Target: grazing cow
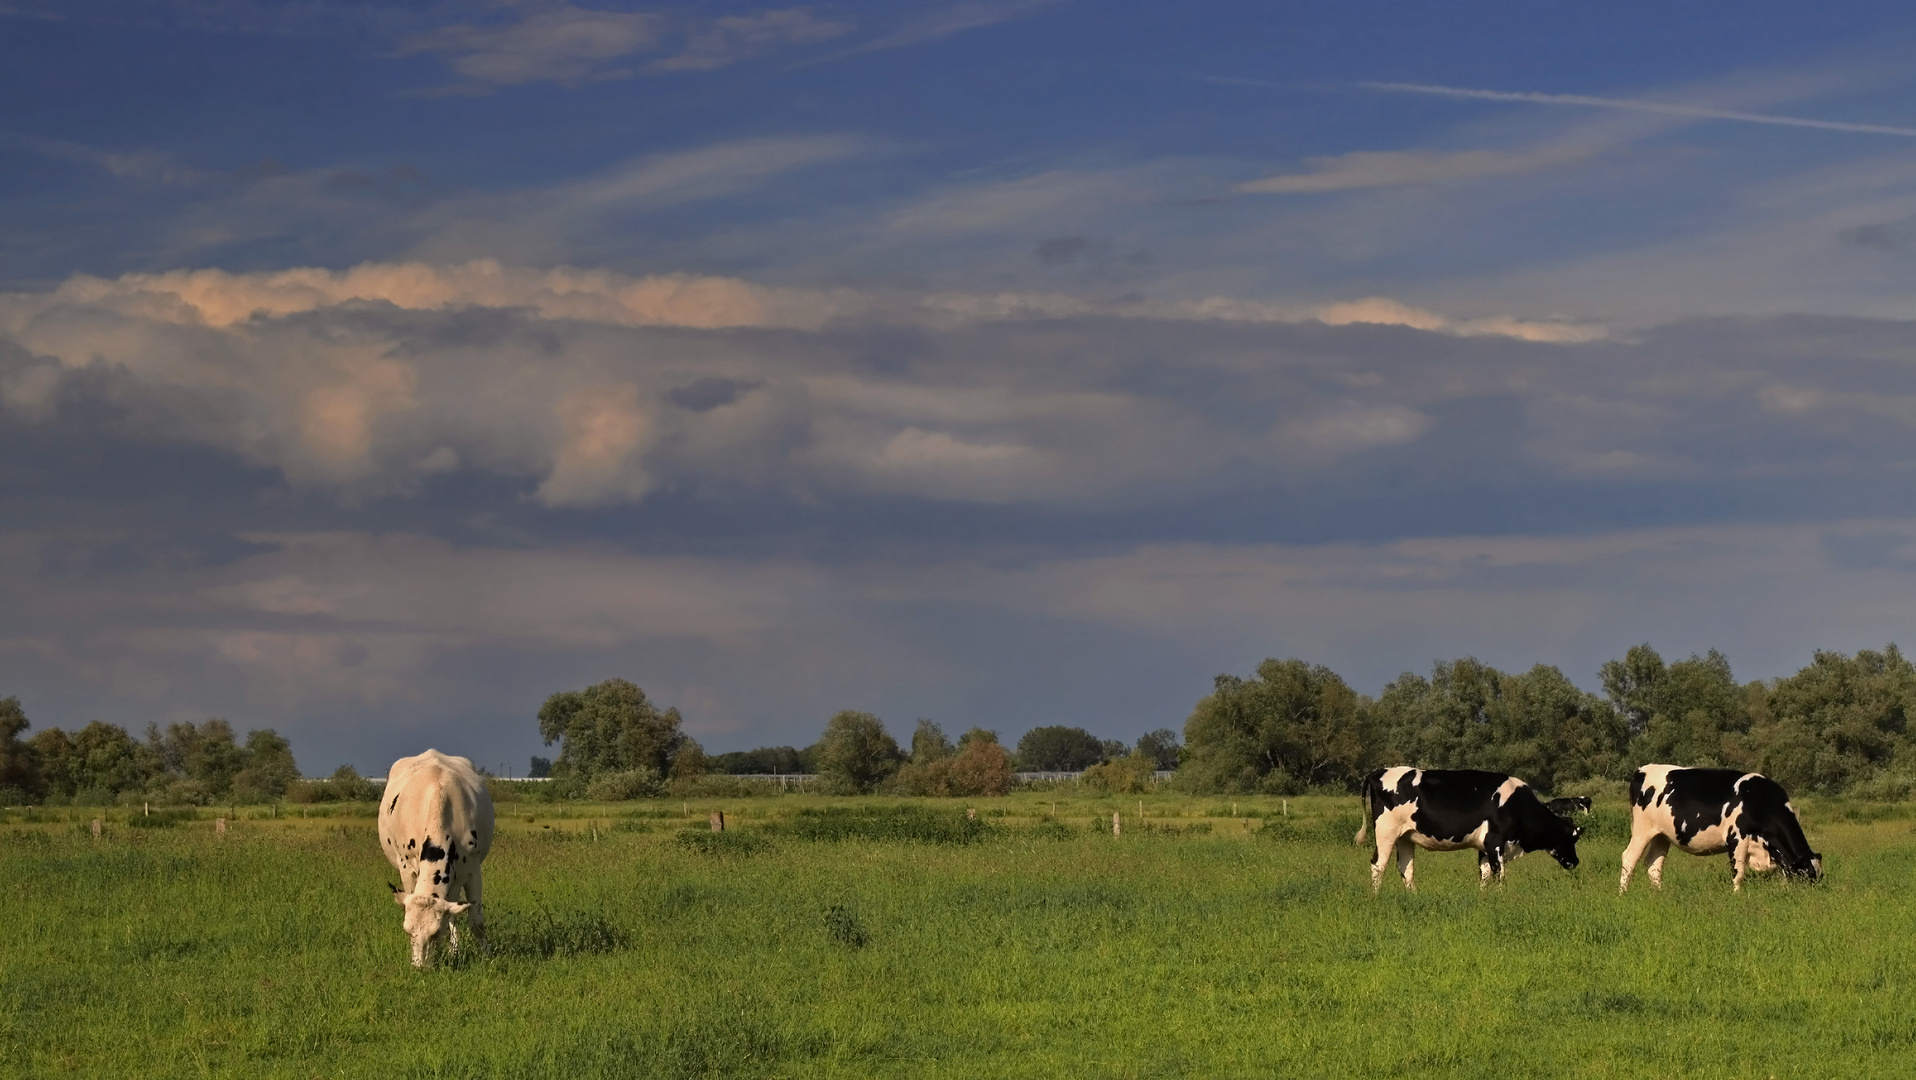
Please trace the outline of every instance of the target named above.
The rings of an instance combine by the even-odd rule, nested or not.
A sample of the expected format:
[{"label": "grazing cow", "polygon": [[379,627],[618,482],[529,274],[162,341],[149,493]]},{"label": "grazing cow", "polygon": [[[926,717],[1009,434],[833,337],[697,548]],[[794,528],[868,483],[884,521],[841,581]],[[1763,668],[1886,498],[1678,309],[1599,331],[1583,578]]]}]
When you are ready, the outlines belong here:
[{"label": "grazing cow", "polygon": [[1821,855],[1811,849],[1784,788],[1761,774],[1721,768],[1685,768],[1653,763],[1637,770],[1631,777],[1632,836],[1623,856],[1619,891],[1626,891],[1635,866],[1646,854],[1651,885],[1660,888],[1664,858],[1672,844],[1695,856],[1729,852],[1733,871],[1733,891],[1738,891],[1747,871],[1761,872],[1781,868],[1786,875],[1820,879],[1822,871]]},{"label": "grazing cow", "polygon": [[1590,812],[1592,805],[1592,801],[1590,797],[1566,797],[1552,799],[1545,803],[1546,808],[1552,812],[1566,818],[1570,818],[1577,814]]},{"label": "grazing cow", "polygon": [[1375,826],[1376,846],[1372,856],[1374,890],[1380,888],[1387,861],[1394,852],[1406,889],[1413,889],[1413,859],[1415,847],[1441,851],[1471,848],[1479,852],[1480,884],[1487,883],[1493,874],[1501,881],[1506,861],[1530,850],[1546,850],[1568,870],[1579,864],[1575,845],[1582,831],[1546,809],[1525,781],[1499,773],[1471,770],[1419,770],[1406,766],[1373,771],[1365,780],[1367,819],[1354,839],[1362,843],[1366,826]]},{"label": "grazing cow", "polygon": [[398,760],[389,771],[378,820],[380,840],[387,858],[400,874],[401,886],[393,889],[393,900],[405,910],[404,927],[411,940],[413,966],[426,967],[430,942],[450,936],[451,953],[458,952],[458,934],[451,917],[469,911],[469,926],[483,948],[485,940],[481,866],[494,836],[494,808],[485,782],[467,758],[450,756],[430,749],[419,755]]}]

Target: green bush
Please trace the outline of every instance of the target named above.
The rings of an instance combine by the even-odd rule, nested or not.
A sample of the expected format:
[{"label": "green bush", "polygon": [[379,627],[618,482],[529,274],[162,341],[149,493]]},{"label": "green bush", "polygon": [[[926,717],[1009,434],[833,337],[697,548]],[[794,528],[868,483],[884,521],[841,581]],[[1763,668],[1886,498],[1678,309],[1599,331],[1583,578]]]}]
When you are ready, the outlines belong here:
[{"label": "green bush", "polygon": [[957,810],[938,810],[908,805],[895,807],[851,808],[842,807],[808,808],[773,830],[803,840],[833,842],[851,840],[936,844],[965,844],[985,840],[994,830],[986,820],[970,818]]},{"label": "green bush", "polygon": [[160,809],[150,814],[135,814],[130,817],[127,823],[129,827],[137,829],[159,829],[176,827],[185,822],[196,820],[197,812],[190,808]]},{"label": "green bush", "polygon": [[769,842],[762,836],[754,833],[733,830],[714,832],[709,830],[687,829],[675,835],[675,843],[679,848],[708,855],[751,855],[769,848]]},{"label": "green bush", "polygon": [[586,787],[586,794],[592,799],[599,801],[623,801],[641,798],[655,798],[665,794],[665,786],[658,772],[650,767],[641,767],[602,775],[593,779]]}]

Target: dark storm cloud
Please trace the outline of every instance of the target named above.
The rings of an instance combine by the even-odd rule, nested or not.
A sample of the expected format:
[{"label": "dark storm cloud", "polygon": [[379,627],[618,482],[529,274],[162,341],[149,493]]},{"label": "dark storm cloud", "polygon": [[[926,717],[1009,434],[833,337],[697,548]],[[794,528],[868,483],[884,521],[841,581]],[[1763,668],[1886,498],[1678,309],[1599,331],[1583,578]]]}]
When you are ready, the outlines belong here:
[{"label": "dark storm cloud", "polygon": [[[1654,619],[1688,648],[1727,647],[1753,672],[1791,661],[1816,619],[1782,628],[1759,609],[1838,610],[1855,633],[1888,638],[1916,586],[1903,550],[1916,483],[1916,330],[1902,322],[1803,318],[1686,322],[1618,341],[1557,344],[1382,326],[1109,315],[994,318],[839,305],[818,320],[819,297],[674,278],[641,307],[559,317],[545,292],[495,305],[406,299],[438,282],[395,271],[394,301],[287,300],[335,279],[166,279],[7,299],[0,357],[0,500],[7,504],[0,667],[41,724],[225,715],[294,732],[317,767],[455,738],[503,762],[534,750],[528,716],[551,689],[623,673],[682,709],[710,744],[800,740],[839,706],[977,722],[1008,731],[1047,721],[1089,722],[1115,736],[1175,723],[1214,670],[1292,652],[1332,662],[1363,685],[1462,650],[1514,667],[1555,659],[1581,678]],[[794,325],[630,325],[636,310],[653,319],[755,318]],[[197,297],[192,319],[166,297]]]}]

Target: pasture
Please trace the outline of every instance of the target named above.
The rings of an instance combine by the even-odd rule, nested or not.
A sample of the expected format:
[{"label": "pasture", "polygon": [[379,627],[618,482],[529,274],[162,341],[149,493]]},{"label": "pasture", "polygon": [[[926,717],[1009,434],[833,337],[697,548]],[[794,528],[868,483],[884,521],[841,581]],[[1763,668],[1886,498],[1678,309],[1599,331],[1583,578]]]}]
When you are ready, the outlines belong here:
[{"label": "pasture", "polygon": [[[485,880],[494,950],[424,973],[412,971],[369,806],[246,810],[222,838],[206,810],[189,820],[136,821],[114,808],[96,841],[89,808],[0,814],[0,1074],[9,1077],[991,1077],[1820,1077],[1906,1077],[1916,1059],[1916,807],[1798,800],[1830,877],[1817,887],[1760,878],[1733,897],[1726,859],[1672,855],[1664,890],[1615,894],[1623,807],[1601,802],[1574,875],[1539,854],[1516,861],[1504,886],[1479,890],[1472,853],[1419,853],[1416,895],[1393,878],[1373,897],[1365,849],[1352,846],[1357,798],[1274,800],[1158,796],[1099,799],[1033,793],[979,801],[974,823],[958,801],[817,798],[567,805],[504,802]],[[705,814],[722,807],[731,828],[711,835]],[[1110,836],[1111,811],[1124,812],[1125,836]]]}]

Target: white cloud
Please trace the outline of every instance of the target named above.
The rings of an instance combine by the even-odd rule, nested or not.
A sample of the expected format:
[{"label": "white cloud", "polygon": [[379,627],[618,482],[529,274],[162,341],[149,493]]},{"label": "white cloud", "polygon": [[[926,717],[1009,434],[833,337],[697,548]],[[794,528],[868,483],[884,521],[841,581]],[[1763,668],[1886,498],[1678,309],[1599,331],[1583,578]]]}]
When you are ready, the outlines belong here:
[{"label": "white cloud", "polygon": [[1592,150],[1569,146],[1553,146],[1521,151],[1395,151],[1361,152],[1309,159],[1311,171],[1269,177],[1236,185],[1235,190],[1242,193],[1269,194],[1305,194],[1388,187],[1437,184],[1551,168],[1589,158]]},{"label": "white cloud", "polygon": [[1368,89],[1477,100],[1615,109],[1702,120],[1717,120],[1756,124],[1805,128],[1850,133],[1916,137],[1916,128],[1785,116],[1685,103],[1571,94],[1497,91],[1432,85],[1383,82],[1364,82],[1356,84]]},{"label": "white cloud", "polygon": [[864,53],[915,46],[967,31],[984,28],[1035,14],[1045,8],[1055,6],[1065,0],[967,0],[940,8],[907,23],[895,30],[870,41],[813,62],[826,62]]},{"label": "white cloud", "polygon": [[591,80],[631,76],[631,70],[606,66],[611,62],[658,46],[664,20],[658,15],[585,9],[562,4],[526,11],[518,21],[500,24],[447,26],[414,38],[403,47],[401,55],[429,52],[444,55],[449,65],[476,87],[514,86],[546,80],[574,86]]},{"label": "white cloud", "polygon": [[666,72],[715,70],[790,45],[812,44],[836,38],[853,31],[854,25],[847,21],[817,18],[806,8],[791,8],[720,17],[688,34],[682,50],[674,56],[653,62],[646,67],[648,71]]}]

